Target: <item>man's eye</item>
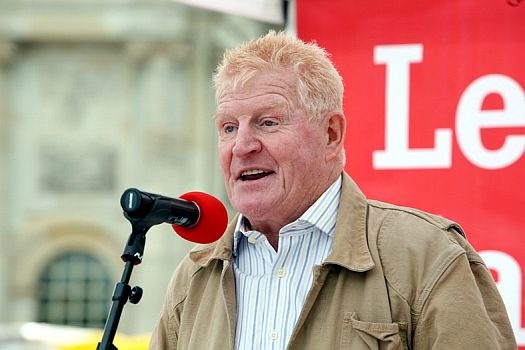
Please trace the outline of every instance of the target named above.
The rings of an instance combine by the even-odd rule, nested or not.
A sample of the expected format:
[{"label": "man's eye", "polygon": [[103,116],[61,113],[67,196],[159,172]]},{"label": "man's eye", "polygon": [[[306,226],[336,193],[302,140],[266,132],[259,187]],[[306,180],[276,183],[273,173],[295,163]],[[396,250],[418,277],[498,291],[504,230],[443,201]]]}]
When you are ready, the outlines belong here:
[{"label": "man's eye", "polygon": [[225,134],[229,134],[235,131],[235,127],[232,125],[226,125],[223,129]]},{"label": "man's eye", "polygon": [[275,121],[269,120],[265,120],[260,124],[263,126],[269,127],[278,125]]}]

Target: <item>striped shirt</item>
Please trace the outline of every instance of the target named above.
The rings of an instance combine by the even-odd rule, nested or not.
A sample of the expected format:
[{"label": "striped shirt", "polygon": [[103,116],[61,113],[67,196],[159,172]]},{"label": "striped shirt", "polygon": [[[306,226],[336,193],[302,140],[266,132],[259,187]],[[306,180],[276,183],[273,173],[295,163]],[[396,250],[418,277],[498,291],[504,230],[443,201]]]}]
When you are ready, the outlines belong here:
[{"label": "striped shirt", "polygon": [[299,219],[283,227],[279,232],[278,253],[274,250],[267,240],[265,235],[257,231],[247,229],[244,223],[244,216],[240,216],[234,236],[234,245],[233,249],[237,304],[237,321],[235,349],[240,350],[267,349],[285,349],[287,345],[313,282],[313,269],[315,265],[320,265],[331,252],[333,234],[335,227],[341,189],[341,177],[339,177]]}]

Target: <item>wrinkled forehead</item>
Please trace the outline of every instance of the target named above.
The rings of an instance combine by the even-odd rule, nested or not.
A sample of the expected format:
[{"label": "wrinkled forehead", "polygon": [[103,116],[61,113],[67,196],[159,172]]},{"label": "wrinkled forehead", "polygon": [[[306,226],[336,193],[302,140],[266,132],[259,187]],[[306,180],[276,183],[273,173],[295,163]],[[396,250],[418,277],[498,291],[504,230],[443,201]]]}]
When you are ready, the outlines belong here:
[{"label": "wrinkled forehead", "polygon": [[271,108],[292,108],[297,106],[297,80],[293,73],[289,71],[272,71],[268,72],[261,72],[247,80],[236,84],[233,80],[225,85],[221,91],[217,99],[217,113],[224,113],[233,108],[254,106],[256,108],[266,107]]},{"label": "wrinkled forehead", "polygon": [[289,101],[281,95],[269,93],[271,94],[263,94],[244,99],[242,98],[224,98],[221,103],[218,104],[215,115],[216,118],[227,117],[236,117],[244,115],[259,115],[269,113],[290,114],[293,108]]}]

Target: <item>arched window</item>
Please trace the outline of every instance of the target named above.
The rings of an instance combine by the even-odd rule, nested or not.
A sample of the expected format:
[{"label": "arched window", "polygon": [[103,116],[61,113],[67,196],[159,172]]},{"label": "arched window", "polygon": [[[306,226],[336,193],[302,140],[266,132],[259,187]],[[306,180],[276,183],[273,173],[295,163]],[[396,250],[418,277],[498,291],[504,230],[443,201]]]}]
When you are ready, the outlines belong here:
[{"label": "arched window", "polygon": [[86,327],[93,327],[102,328],[105,323],[111,302],[112,286],[109,275],[105,268],[97,259],[90,255],[82,252],[69,252],[54,259],[45,267],[38,281],[38,321],[48,323]]}]

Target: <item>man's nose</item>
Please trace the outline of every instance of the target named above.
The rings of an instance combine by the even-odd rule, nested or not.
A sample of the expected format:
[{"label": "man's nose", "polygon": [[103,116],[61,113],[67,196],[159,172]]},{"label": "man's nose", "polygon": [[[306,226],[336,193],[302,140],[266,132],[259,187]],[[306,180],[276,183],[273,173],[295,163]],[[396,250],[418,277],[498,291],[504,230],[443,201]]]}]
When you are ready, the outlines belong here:
[{"label": "man's nose", "polygon": [[241,125],[238,129],[235,141],[235,144],[232,151],[235,156],[241,157],[249,155],[260,151],[262,146],[260,141],[255,132],[250,126]]}]

